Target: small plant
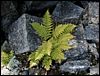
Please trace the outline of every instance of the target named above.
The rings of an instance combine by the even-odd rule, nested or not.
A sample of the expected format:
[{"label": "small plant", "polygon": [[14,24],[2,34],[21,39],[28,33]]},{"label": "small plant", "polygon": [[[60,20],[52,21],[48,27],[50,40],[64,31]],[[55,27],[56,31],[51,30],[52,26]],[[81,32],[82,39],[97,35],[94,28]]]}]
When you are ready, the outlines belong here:
[{"label": "small plant", "polygon": [[7,52],[3,51],[1,53],[1,62],[3,65],[7,65],[8,64],[10,60],[14,55],[13,51],[10,51],[10,53],[5,53]]},{"label": "small plant", "polygon": [[52,65],[52,60],[54,60],[59,63],[61,63],[61,62],[64,58],[64,53],[63,53],[64,51],[69,49],[74,47],[68,44],[70,40],[74,38],[75,37],[71,34],[73,31],[73,30],[76,26],[73,24],[58,24],[58,26],[54,27],[53,28],[53,23],[51,17],[51,16],[48,11],[48,9],[44,16],[43,19],[43,23],[41,24],[35,22],[33,23],[32,24],[33,29],[36,30],[36,31],[41,38],[43,42],[42,41],[42,45],[38,47],[36,51],[31,53],[29,56],[29,59],[28,59],[30,62],[30,68],[37,65],[37,63],[38,65],[40,61],[42,61],[42,65],[46,70],[50,70],[50,66]]}]

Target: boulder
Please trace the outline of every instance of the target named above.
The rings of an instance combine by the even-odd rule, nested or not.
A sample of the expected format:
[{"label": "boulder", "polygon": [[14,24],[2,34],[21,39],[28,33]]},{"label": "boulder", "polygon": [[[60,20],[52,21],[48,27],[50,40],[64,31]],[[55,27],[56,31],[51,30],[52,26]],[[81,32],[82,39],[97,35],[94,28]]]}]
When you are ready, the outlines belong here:
[{"label": "boulder", "polygon": [[88,54],[88,42],[87,44],[86,40],[74,40],[72,41],[68,44],[75,46],[75,48],[70,49],[66,51],[65,52],[65,58],[71,60],[79,60],[86,59],[87,57],[87,60],[89,55]]},{"label": "boulder", "polygon": [[62,1],[60,2],[59,2],[54,10],[52,16],[53,14],[53,18],[55,22],[62,23],[78,23],[78,22],[83,10],[84,9],[76,5],[71,2],[66,1]]},{"label": "boulder", "polygon": [[1,26],[4,31],[4,32],[8,33],[9,26],[13,23],[11,22],[13,22],[19,17],[18,13],[15,7],[12,2],[13,1],[2,1],[1,4]]},{"label": "boulder", "polygon": [[67,61],[67,62],[60,66],[60,70],[63,72],[75,73],[85,71],[90,68],[90,62],[87,60],[75,60],[73,61]]},{"label": "boulder", "polygon": [[98,43],[99,41],[99,25],[95,24],[87,24],[89,25],[84,28],[84,33],[83,38],[86,40],[91,40],[93,42]]},{"label": "boulder", "polygon": [[41,41],[38,35],[37,36],[35,29],[34,31],[31,25],[32,22],[41,22],[42,21],[41,18],[39,18],[35,16],[31,16],[27,14],[23,14],[19,19],[18,17],[18,20],[11,24],[13,25],[10,26],[9,35],[8,33],[8,38],[9,44],[13,51],[14,50],[16,55],[17,54],[18,54],[30,51],[34,51],[38,46],[41,42]]},{"label": "boulder", "polygon": [[99,22],[99,2],[89,2],[88,7],[88,11],[89,19],[89,23],[91,23],[98,24]]}]

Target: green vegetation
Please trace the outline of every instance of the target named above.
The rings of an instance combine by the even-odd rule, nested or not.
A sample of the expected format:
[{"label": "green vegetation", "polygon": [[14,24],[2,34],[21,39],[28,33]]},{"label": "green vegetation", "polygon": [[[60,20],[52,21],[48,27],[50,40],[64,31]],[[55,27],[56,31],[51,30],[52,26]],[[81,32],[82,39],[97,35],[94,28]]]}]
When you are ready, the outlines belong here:
[{"label": "green vegetation", "polygon": [[69,45],[69,41],[75,37],[71,34],[73,31],[73,30],[76,26],[73,24],[58,24],[58,26],[54,27],[53,26],[53,22],[51,16],[48,11],[48,9],[43,18],[43,23],[41,24],[35,22],[33,23],[32,24],[33,29],[36,30],[37,34],[41,37],[42,41],[43,41],[41,46],[39,46],[35,52],[33,52],[29,55],[29,59],[28,59],[30,62],[30,68],[39,64],[40,60],[42,62],[42,66],[47,70],[50,70],[50,68],[52,65],[52,60],[54,60],[59,63],[61,63],[61,62],[64,58],[64,51],[73,48],[73,46]]},{"label": "green vegetation", "polygon": [[1,61],[3,65],[7,65],[8,64],[10,60],[14,55],[13,51],[10,51],[10,53],[5,53],[7,52],[3,51],[1,53]]}]

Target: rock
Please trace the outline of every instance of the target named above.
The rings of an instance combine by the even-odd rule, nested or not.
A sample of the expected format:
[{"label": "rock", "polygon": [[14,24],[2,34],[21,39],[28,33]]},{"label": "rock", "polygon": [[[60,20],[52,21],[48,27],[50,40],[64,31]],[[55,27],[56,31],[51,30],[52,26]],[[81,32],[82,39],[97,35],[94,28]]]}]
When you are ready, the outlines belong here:
[{"label": "rock", "polygon": [[85,8],[87,7],[89,2],[87,1],[80,1],[84,9]]},{"label": "rock", "polygon": [[89,23],[91,23],[98,24],[99,22],[99,2],[89,2],[88,6],[88,10],[89,14],[88,12],[89,16]]},{"label": "rock", "polygon": [[6,51],[11,51],[12,49],[10,47],[9,43],[6,41],[5,40],[2,46],[1,45],[1,50]]},{"label": "rock", "polygon": [[82,24],[79,24],[76,28],[74,32],[74,35],[77,40],[83,40],[84,29]]},{"label": "rock", "polygon": [[8,33],[8,31],[10,24],[16,20],[19,16],[17,11],[15,7],[11,1],[2,1],[1,6],[1,26],[3,30],[7,33]]},{"label": "rock", "polygon": [[[71,49],[67,51],[65,51],[65,57],[66,59],[75,60],[80,60],[88,58],[88,42],[87,44],[86,40],[74,40],[74,44],[72,43],[75,47],[76,45],[76,47]],[[70,42],[70,44],[71,44],[71,43]]]},{"label": "rock", "polygon": [[98,43],[99,41],[99,25],[91,24],[87,24],[89,25],[85,27],[84,32],[83,38],[87,40],[91,40],[93,42]]},{"label": "rock", "polygon": [[59,2],[54,10],[52,16],[53,14],[53,18],[55,22],[62,23],[77,23],[80,17],[83,10],[84,9],[70,2],[66,1],[62,1],[60,2]]},{"label": "rock", "polygon": [[21,74],[19,75],[29,75],[29,69],[24,67],[24,69],[23,69]]},{"label": "rock", "polygon": [[72,61],[68,61],[62,65],[61,64],[60,69],[62,72],[66,72],[73,73],[85,71],[90,68],[90,62],[87,60],[76,60]]},{"label": "rock", "polygon": [[29,14],[23,14],[20,18],[11,25],[10,30],[8,36],[8,38],[9,44],[13,51],[14,50],[16,55],[17,54],[18,54],[26,52],[35,50],[41,42],[39,36],[37,35],[35,29],[34,31],[31,25],[32,22],[41,22],[41,19],[37,17],[28,15]]},{"label": "rock", "polygon": [[[42,10],[46,10],[48,8],[49,9],[54,6],[59,2],[57,1],[25,1],[21,2],[18,8],[19,8],[18,11],[19,9],[19,13],[22,13],[20,14],[27,12],[28,14],[31,13],[33,15],[36,13],[42,14],[41,13],[44,11]],[[35,13],[33,12],[35,11]],[[38,10],[39,12],[37,12]],[[40,11],[41,11],[42,12],[40,12]]]},{"label": "rock", "polygon": [[39,75],[40,71],[41,71],[41,69],[37,67],[38,68],[33,68],[29,69],[29,75]]},{"label": "rock", "polygon": [[94,55],[96,60],[99,59],[99,52],[98,54],[96,44],[92,43],[93,44],[89,44],[89,48],[90,52]]},{"label": "rock", "polygon": [[17,60],[15,56],[9,61],[9,62],[7,66],[3,67],[1,71],[1,75],[18,75],[20,70],[19,64],[20,65],[22,64]]},{"label": "rock", "polygon": [[90,75],[99,75],[99,63],[96,65],[91,67],[90,70],[89,76]]}]

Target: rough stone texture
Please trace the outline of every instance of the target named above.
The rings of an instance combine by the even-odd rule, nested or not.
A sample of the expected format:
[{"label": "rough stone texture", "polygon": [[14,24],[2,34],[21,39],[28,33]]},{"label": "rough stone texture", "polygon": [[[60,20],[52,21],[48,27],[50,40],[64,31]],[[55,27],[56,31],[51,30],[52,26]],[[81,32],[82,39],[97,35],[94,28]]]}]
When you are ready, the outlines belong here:
[{"label": "rough stone texture", "polygon": [[11,51],[11,49],[9,43],[6,41],[5,40],[2,46],[1,45],[1,50],[6,51]]},{"label": "rough stone texture", "polygon": [[88,40],[92,40],[90,41],[98,43],[99,41],[99,25],[92,24],[88,24],[88,26],[86,26],[84,30],[85,30],[84,33],[84,39]]},{"label": "rough stone texture", "polygon": [[39,38],[38,35],[34,34],[36,33],[33,29],[31,25],[32,22],[41,22],[41,19],[37,17],[28,15],[27,14],[23,14],[20,18],[11,25],[10,30],[8,36],[9,44],[11,47],[13,51],[14,49],[15,53],[15,54],[24,53],[25,52],[32,51],[36,49],[40,43],[41,43]]},{"label": "rough stone texture", "polygon": [[98,24],[99,22],[99,2],[90,2],[88,5],[89,18],[89,23],[93,23]]},{"label": "rough stone texture", "polygon": [[20,69],[19,65],[21,65],[21,63],[17,60],[15,56],[13,57],[12,58],[8,64],[8,65],[3,67],[2,69],[1,67],[1,75],[18,75]]},{"label": "rough stone texture", "polygon": [[88,1],[80,1],[84,9],[85,8],[88,6]]},{"label": "rough stone texture", "polygon": [[89,67],[90,69],[90,62],[87,60],[77,60],[75,61],[68,61],[62,65],[60,66],[60,70],[63,72],[76,73],[77,72],[86,71]]},{"label": "rough stone texture", "polygon": [[80,16],[83,10],[84,9],[70,2],[66,1],[62,1],[60,2],[59,2],[53,12],[53,14],[52,14],[55,22],[63,23],[67,22],[65,23],[77,23]]},{"label": "rough stone texture", "polygon": [[73,48],[65,52],[65,58],[73,60],[77,60],[86,59],[87,56],[88,58],[88,43],[84,40],[74,40],[75,43],[73,45],[77,47],[75,48]]},{"label": "rough stone texture", "polygon": [[15,7],[11,1],[1,1],[1,25],[3,30],[7,33],[9,28],[9,25],[13,22],[19,17],[18,12],[17,12]]},{"label": "rough stone texture", "polygon": [[[46,10],[47,8],[50,8],[56,5],[58,1],[24,1],[20,3],[20,2],[18,2],[19,4],[17,5],[19,9],[18,10],[20,14],[27,12],[29,14],[31,12],[32,15],[35,13],[33,11],[35,10],[35,11],[38,11],[38,10],[40,11],[41,10],[41,12],[40,13],[39,12],[38,13],[41,14],[41,12],[43,12],[43,10]],[[15,3],[16,4],[16,3]],[[18,6],[19,5],[19,6]],[[36,12],[37,13],[37,12]],[[32,13],[33,13],[33,14]]]},{"label": "rough stone texture", "polygon": [[82,24],[81,24],[77,25],[77,26],[75,30],[73,35],[77,38],[75,39],[82,40],[83,40],[84,29]]},{"label": "rough stone texture", "polygon": [[90,70],[89,76],[90,75],[99,75],[99,63],[96,65],[91,67]]},{"label": "rough stone texture", "polygon": [[96,60],[99,58],[99,54],[97,50],[96,44],[92,43],[93,44],[89,44],[89,48],[90,52],[94,55]]}]

